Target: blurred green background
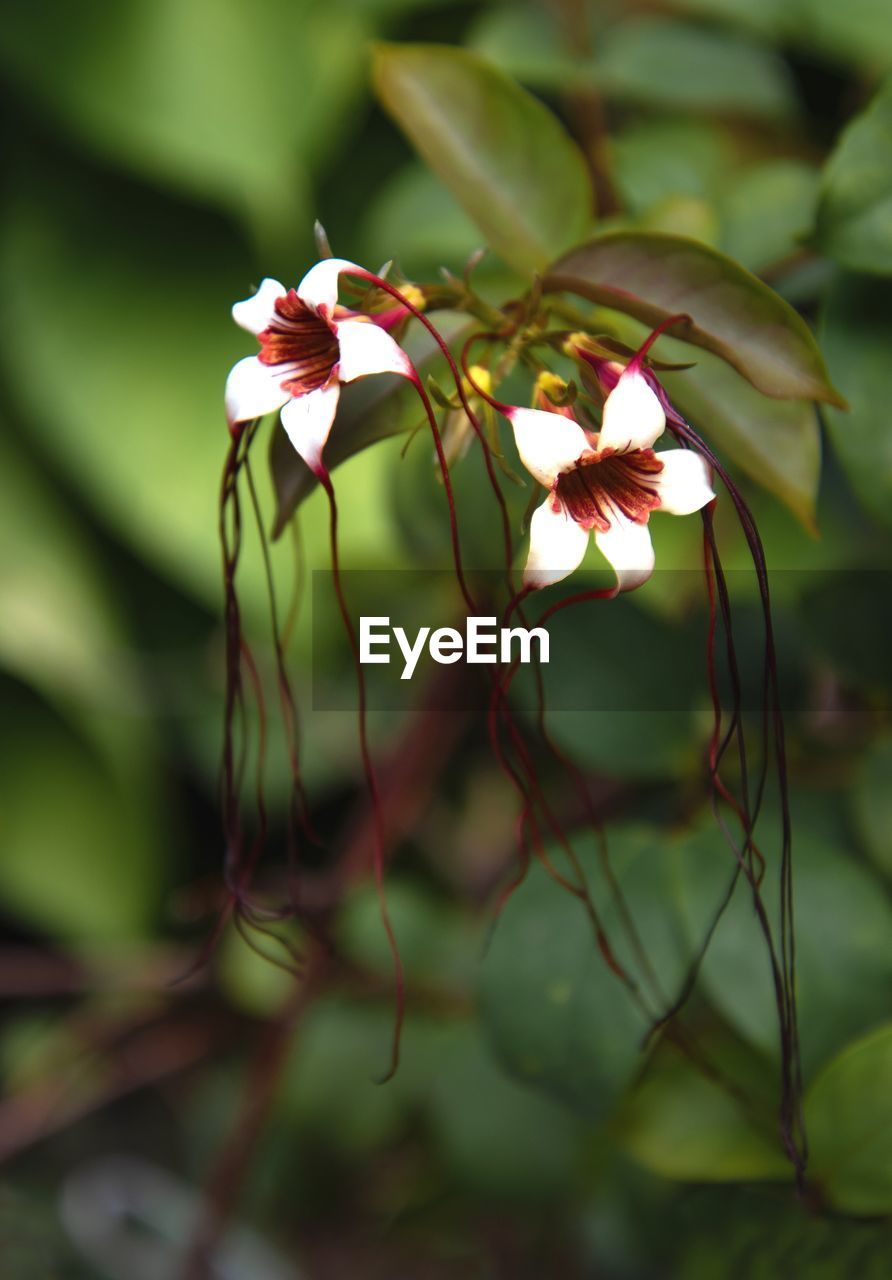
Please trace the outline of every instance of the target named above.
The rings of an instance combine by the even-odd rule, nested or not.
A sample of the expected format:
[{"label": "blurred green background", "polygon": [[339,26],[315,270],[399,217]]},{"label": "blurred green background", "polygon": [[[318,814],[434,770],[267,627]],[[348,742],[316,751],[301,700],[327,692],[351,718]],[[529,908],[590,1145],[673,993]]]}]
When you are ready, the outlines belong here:
[{"label": "blurred green background", "polygon": [[[218,1274],[236,1277],[751,1277],[888,1275],[892,1197],[892,910],[892,757],[889,570],[892,563],[892,194],[888,128],[892,27],[885,0],[679,0],[660,4],[457,0],[5,0],[0,8],[5,176],[0,245],[4,457],[0,473],[0,891],[4,937],[0,961],[0,1274],[11,1279],[172,1277],[203,1186],[226,1187],[226,1151],[237,1168]],[[473,716],[448,717],[404,804],[404,834],[387,880],[411,991],[401,1070],[381,1086],[393,1020],[389,962],[372,891],[359,882],[329,920],[342,962],[295,1011],[289,976],[227,932],[208,965],[179,984],[213,926],[223,854],[216,802],[224,671],[216,491],[227,444],[221,394],[227,368],[249,350],[228,309],[266,274],[294,282],[314,259],[313,218],[321,218],[335,252],[375,268],[392,257],[416,279],[461,268],[482,237],[373,102],[367,46],[372,38],[464,44],[491,59],[548,102],[577,134],[596,107],[602,121],[595,166],[605,223],[676,232],[716,246],[762,276],[813,323],[850,412],[822,411],[823,462],[814,535],[805,528],[817,477],[817,418],[801,405],[783,421],[732,374],[704,401],[697,426],[737,463],[741,436],[762,453],[744,476],[775,573],[794,791],[802,1033],[817,1195],[808,1211],[795,1203],[771,1128],[777,1044],[767,970],[746,903],[736,900],[711,949],[688,1017],[699,1039],[758,1102],[755,1125],[664,1045],[643,1065],[640,1024],[597,956],[580,905],[535,873],[509,903],[488,946],[495,890],[511,872],[515,805]],[[701,793],[705,690],[692,688],[681,713],[555,712],[552,732],[595,773],[595,792],[611,816],[610,849],[650,953],[669,983],[682,973],[727,868]],[[427,441],[395,438],[338,468],[344,564],[367,569],[449,564],[444,509]],[[671,677],[673,650],[701,632],[700,603],[658,579],[606,620],[593,610],[574,615],[581,669],[598,643],[600,676],[618,684]],[[305,764],[315,823],[337,850],[349,846],[364,806],[354,716],[310,709],[309,625],[304,608],[289,659],[304,716]],[[239,581],[248,630],[268,675],[267,608],[257,534],[249,532]],[[327,508],[315,492],[298,513],[304,567],[326,567]],[[281,870],[288,769],[275,735],[269,762],[273,867]],[[690,564],[698,542],[697,522],[654,530],[664,564]],[[239,1162],[226,1142],[269,1083],[268,1122]],[[372,727],[382,760],[401,749],[406,717],[377,716]],[[457,480],[466,511],[481,489],[473,456]],[[284,591],[293,573],[287,536],[275,551]],[[549,672],[556,707],[573,704],[562,672]],[[256,476],[271,521],[272,489],[259,448]],[[482,521],[467,536],[482,550],[493,536]],[[744,631],[755,617],[751,596],[739,610]],[[332,657],[325,678],[351,679]]]}]

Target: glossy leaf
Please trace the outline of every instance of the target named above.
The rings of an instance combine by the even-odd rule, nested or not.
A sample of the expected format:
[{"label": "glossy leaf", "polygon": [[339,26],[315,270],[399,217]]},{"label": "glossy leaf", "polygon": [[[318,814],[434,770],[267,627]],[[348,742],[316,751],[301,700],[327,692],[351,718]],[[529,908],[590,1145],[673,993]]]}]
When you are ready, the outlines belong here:
[{"label": "glossy leaf", "polygon": [[481,58],[460,49],[429,45],[378,45],[374,53],[373,82],[379,99],[425,160],[475,222],[493,250],[509,264],[524,272],[540,271],[558,252],[582,238],[591,216],[593,196],[583,157],[555,117],[539,102]]},{"label": "glossy leaf", "polygon": [[851,270],[885,275],[892,275],[892,81],[890,77],[867,109],[845,129],[825,168],[817,217],[815,240],[820,250]]},{"label": "glossy leaf", "polygon": [[825,412],[830,438],[854,490],[871,515],[886,526],[892,525],[892,434],[886,425],[892,394],[892,283],[855,276],[842,276],[835,281],[825,302],[821,330],[822,341],[835,380],[851,403],[850,413]]},{"label": "glossy leaf", "polygon": [[771,289],[721,253],[683,237],[621,230],[602,236],[568,253],[550,267],[544,282],[549,292],[570,292],[625,313],[653,327],[677,313],[690,316],[673,327],[672,334],[720,356],[766,395],[784,399],[815,399],[843,406],[844,402],[829,381],[821,354],[805,321]]},{"label": "glossy leaf", "polygon": [[[815,507],[821,469],[821,439],[815,408],[810,402],[766,399],[717,356],[702,351],[691,368],[678,372],[660,372],[659,377],[677,408],[718,452],[786,504],[807,529],[814,531]],[[672,338],[662,337],[654,350],[667,361],[681,361],[691,350]],[[629,345],[639,345],[647,331],[623,319],[617,327]]]},{"label": "glossy leaf", "polygon": [[892,1091],[888,1088],[892,1073],[892,1025],[887,1025],[850,1045],[829,1064],[806,1096],[805,1117],[812,1150],[811,1174],[830,1207],[846,1213],[875,1216],[892,1212]]}]

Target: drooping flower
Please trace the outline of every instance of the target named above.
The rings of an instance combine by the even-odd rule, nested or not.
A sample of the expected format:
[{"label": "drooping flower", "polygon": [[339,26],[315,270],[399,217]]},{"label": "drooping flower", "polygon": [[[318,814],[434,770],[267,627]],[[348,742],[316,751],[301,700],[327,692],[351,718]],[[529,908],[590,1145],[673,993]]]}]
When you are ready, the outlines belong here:
[{"label": "drooping flower", "polygon": [[586,432],[567,408],[560,411],[506,407],[522,462],[533,477],[550,490],[547,500],[536,510],[531,521],[529,554],[524,573],[524,585],[539,588],[558,582],[574,571],[582,560],[592,531],[597,546],[616,571],[618,592],[632,590],[648,579],[654,568],[654,551],[647,523],[652,512],[661,510],[678,515],[692,514],[714,498],[708,465],[697,452],[679,448],[655,452],[653,446],[667,424],[663,406],[639,368],[631,365],[619,375],[604,405],[600,432]]},{"label": "drooping flower", "polygon": [[232,431],[240,424],[280,409],[282,424],[295,449],[317,474],[323,473],[322,453],[334,420],[342,384],[371,374],[393,373],[416,379],[412,363],[385,328],[391,327],[392,313],[387,313],[385,325],[338,305],[338,284],[341,273],[369,279],[366,271],[346,260],[333,258],[320,261],[305,275],[296,289],[286,289],[278,280],[266,278],[252,297],[232,306],[234,321],[259,339],[260,353],[238,361],[228,375],[225,394],[227,418]]}]

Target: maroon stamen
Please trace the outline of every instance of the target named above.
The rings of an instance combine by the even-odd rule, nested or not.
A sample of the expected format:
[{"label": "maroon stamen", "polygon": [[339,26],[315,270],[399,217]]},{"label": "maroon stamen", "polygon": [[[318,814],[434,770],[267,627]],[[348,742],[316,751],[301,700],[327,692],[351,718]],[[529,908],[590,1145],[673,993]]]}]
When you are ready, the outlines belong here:
[{"label": "maroon stamen", "polygon": [[655,477],[663,470],[663,464],[652,449],[618,453],[610,448],[583,455],[575,467],[559,476],[556,486],[556,496],[573,520],[583,526],[605,532],[610,528],[612,512],[618,511],[627,518],[639,524],[646,523],[650,512],[660,506],[660,500]]},{"label": "maroon stamen", "polygon": [[338,341],[332,328],[305,303],[293,289],[274,303],[275,316],[270,325],[258,336],[262,348],[258,358],[265,365],[282,367],[288,378],[283,380],[283,388],[296,396],[308,393],[325,385],[329,380],[339,357]]}]

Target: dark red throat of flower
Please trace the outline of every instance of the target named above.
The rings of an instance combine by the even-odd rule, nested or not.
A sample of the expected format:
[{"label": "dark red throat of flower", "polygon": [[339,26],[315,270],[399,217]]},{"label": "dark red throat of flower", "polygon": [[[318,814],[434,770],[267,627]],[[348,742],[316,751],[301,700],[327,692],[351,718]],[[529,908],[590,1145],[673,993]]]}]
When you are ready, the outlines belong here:
[{"label": "dark red throat of flower", "polygon": [[659,507],[660,501],[655,478],[663,470],[663,464],[652,449],[638,450],[620,454],[611,449],[583,455],[575,467],[559,476],[556,486],[556,495],[571,517],[582,526],[604,532],[609,528],[613,514],[617,510],[629,519],[638,523],[645,523],[651,511]]},{"label": "dark red throat of flower", "polygon": [[327,383],[338,360],[339,350],[337,339],[331,327],[302,301],[294,290],[275,301],[275,318],[268,328],[258,335],[261,346],[259,358],[262,363],[271,366],[281,367],[283,388],[296,396],[315,390]]}]

